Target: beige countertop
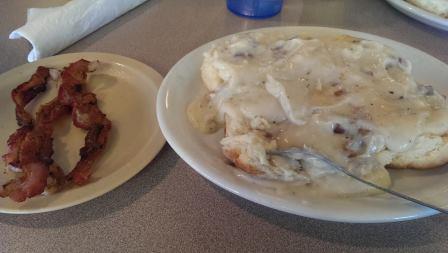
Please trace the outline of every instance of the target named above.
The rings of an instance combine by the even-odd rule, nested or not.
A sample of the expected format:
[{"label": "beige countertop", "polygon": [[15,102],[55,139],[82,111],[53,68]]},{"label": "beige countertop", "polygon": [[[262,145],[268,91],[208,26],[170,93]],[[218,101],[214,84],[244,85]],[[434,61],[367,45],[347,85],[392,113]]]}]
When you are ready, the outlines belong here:
[{"label": "beige countertop", "polygon": [[[115,190],[89,202],[67,209],[43,214],[25,215],[12,215],[0,214],[0,252],[164,252],[168,251],[175,252],[264,252],[269,251],[294,252],[444,252],[448,247],[448,218],[440,215],[413,221],[385,224],[351,224],[320,221],[279,212],[242,199],[213,185],[195,172],[166,145],[154,161],[135,177]],[[163,75],[185,54],[204,43],[231,33],[260,27],[290,25],[311,25],[344,28],[375,34],[405,43],[429,53],[447,63],[448,59],[448,33],[431,28],[403,15],[381,0],[285,0],[285,6],[281,14],[272,18],[263,20],[253,20],[237,17],[227,11],[224,0],[151,0],[71,46],[61,53],[89,51],[109,52],[134,58],[153,67]],[[30,46],[23,40],[7,40],[9,33],[26,22],[26,8],[48,6],[64,2],[60,0],[1,0],[0,5],[0,73],[25,63]]]}]

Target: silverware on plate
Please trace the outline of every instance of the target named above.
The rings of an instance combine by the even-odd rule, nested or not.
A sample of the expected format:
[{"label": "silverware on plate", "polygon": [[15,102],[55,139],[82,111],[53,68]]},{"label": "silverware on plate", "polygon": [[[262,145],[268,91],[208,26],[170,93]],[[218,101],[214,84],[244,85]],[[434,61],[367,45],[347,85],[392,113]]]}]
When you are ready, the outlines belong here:
[{"label": "silverware on plate", "polygon": [[442,213],[448,214],[448,209],[443,208],[409,196],[405,194],[386,188],[380,186],[374,183],[365,180],[355,175],[346,169],[338,165],[326,157],[313,151],[313,150],[306,148],[296,148],[291,148],[282,150],[270,151],[269,154],[273,155],[277,155],[297,160],[301,160],[305,158],[314,158],[319,160],[325,163],[351,177],[363,183],[380,190],[390,194],[418,204],[438,211]]}]

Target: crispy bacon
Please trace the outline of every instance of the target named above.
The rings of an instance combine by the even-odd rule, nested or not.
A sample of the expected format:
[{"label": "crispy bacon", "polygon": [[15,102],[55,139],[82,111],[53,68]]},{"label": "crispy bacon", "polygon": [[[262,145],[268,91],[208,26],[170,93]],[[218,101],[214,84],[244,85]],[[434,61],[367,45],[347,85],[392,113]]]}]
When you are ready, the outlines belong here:
[{"label": "crispy bacon", "polygon": [[35,196],[43,192],[45,188],[48,175],[48,169],[46,165],[42,163],[38,162],[28,164],[22,168],[25,173],[23,177],[18,180],[13,180],[4,185],[0,191],[0,197],[9,197],[13,200],[17,202],[21,202],[25,200],[30,197]]},{"label": "crispy bacon", "polygon": [[16,118],[19,126],[28,126],[32,125],[32,118],[30,114],[25,111],[25,106],[40,93],[46,90],[46,84],[48,79],[50,75],[49,69],[45,67],[39,66],[36,71],[32,76],[29,81],[22,83],[11,92],[11,96],[13,100],[16,105]]},{"label": "crispy bacon", "polygon": [[0,197],[9,197],[18,202],[24,201],[27,196],[34,196],[39,192],[42,187],[42,179],[46,178],[46,173],[45,166],[39,162],[35,163],[30,163],[23,166],[20,155],[29,145],[33,140],[31,133],[33,128],[33,120],[31,115],[25,110],[25,106],[41,92],[46,91],[46,84],[50,74],[48,68],[42,67],[38,67],[36,71],[28,81],[21,84],[11,92],[11,96],[16,106],[15,110],[17,123],[21,127],[9,137],[7,142],[8,150],[7,154],[2,156],[3,160],[10,165],[22,169],[24,175],[18,180],[12,180],[0,188]]},{"label": "crispy bacon", "polygon": [[[22,169],[24,175],[4,185],[0,190],[0,197],[9,197],[15,201],[20,202],[43,192],[48,185],[49,191],[56,191],[60,189],[67,179],[79,185],[86,184],[92,172],[92,165],[102,152],[107,142],[109,132],[111,128],[111,123],[98,107],[95,94],[84,91],[90,62],[82,59],[65,68],[61,75],[62,82],[59,89],[57,98],[42,106],[38,112],[34,124],[31,116],[23,109],[30,101],[46,88],[45,84],[49,74],[49,70],[40,66],[29,81],[18,86],[12,93],[12,97],[16,105],[16,115],[18,123],[21,127],[8,139],[9,152],[2,158],[9,164]],[[70,174],[66,177],[60,167],[54,163],[52,157],[53,153],[52,138],[54,121],[71,112],[74,126],[87,130],[84,147],[80,151],[80,159]]]},{"label": "crispy bacon", "polygon": [[86,184],[92,173],[92,165],[102,152],[106,144],[108,138],[108,134],[111,128],[111,123],[101,111],[98,106],[95,94],[85,91],[87,74],[90,70],[91,62],[81,59],[65,68],[61,75],[62,81],[58,93],[58,99],[61,104],[72,107],[72,120],[75,126],[82,129],[87,130],[87,134],[85,138],[85,145],[80,151],[80,159],[73,170],[67,175],[67,179],[72,181],[76,184],[81,185]]},{"label": "crispy bacon", "polygon": [[9,165],[13,166],[17,168],[20,167],[19,160],[19,149],[27,133],[31,131],[32,127],[31,129],[29,126],[24,126],[20,128],[8,138],[7,142],[8,152],[4,155],[2,157],[5,163]]},{"label": "crispy bacon", "polygon": [[25,106],[40,93],[46,90],[46,84],[50,74],[49,69],[45,67],[39,66],[36,71],[27,82],[25,82],[16,87],[11,93],[11,97],[16,106],[15,110],[17,123],[21,127],[9,137],[7,143],[8,151],[5,155],[1,156],[5,163],[15,167],[19,167],[18,154],[19,148],[27,133],[32,130],[33,121],[32,116],[25,110]]},{"label": "crispy bacon", "polygon": [[79,185],[86,184],[92,173],[92,165],[102,152],[106,144],[111,127],[111,123],[101,111],[98,106],[95,94],[84,90],[87,75],[86,74],[89,70],[89,66],[90,62],[82,60],[73,63],[62,72],[62,83],[58,95],[61,102],[65,104],[70,104],[72,108],[72,120],[75,126],[82,129],[87,130],[84,147],[80,149],[80,159],[73,170],[67,176],[68,179]]},{"label": "crispy bacon", "polygon": [[75,126],[88,131],[85,140],[85,145],[80,150],[80,160],[76,165],[72,172],[67,177],[76,184],[81,185],[87,183],[88,180],[92,172],[92,165],[102,152],[105,147],[111,127],[111,122],[107,119],[105,114],[101,112],[97,105],[97,101],[95,95],[92,93],[86,92],[75,99],[72,115],[72,119]]},{"label": "crispy bacon", "polygon": [[61,104],[59,100],[56,98],[41,107],[37,114],[35,130],[39,132],[43,137],[42,144],[40,152],[40,157],[45,163],[50,164],[54,162],[51,157],[53,154],[53,140],[52,136],[54,128],[54,122],[61,118],[61,117],[70,113],[70,107]]},{"label": "crispy bacon", "polygon": [[39,194],[45,190],[48,174],[49,176],[49,166],[54,162],[51,158],[53,153],[52,142],[53,122],[62,116],[70,112],[69,107],[63,106],[56,99],[42,106],[37,114],[35,123],[30,114],[25,111],[25,106],[41,92],[46,91],[46,83],[50,75],[49,69],[39,66],[36,72],[29,81],[20,85],[11,92],[11,96],[16,105],[16,116],[18,124],[23,126],[8,138],[8,153],[3,156],[4,161],[8,164],[21,169],[24,174],[19,178],[11,181],[4,185],[0,190],[0,196],[5,197],[9,196],[12,200],[19,202]]},{"label": "crispy bacon", "polygon": [[0,190],[0,196],[4,197],[8,196],[15,201],[20,202],[42,193],[45,189],[47,185],[47,179],[49,175],[49,168],[51,165],[55,166],[51,157],[53,153],[52,142],[52,135],[54,122],[64,115],[66,115],[70,112],[69,107],[61,105],[57,98],[42,106],[37,114],[36,121],[32,130],[27,132],[18,149],[18,163],[24,174],[23,176],[18,179],[13,180],[3,186],[3,191]]},{"label": "crispy bacon", "polygon": [[61,75],[62,82],[58,92],[58,98],[61,103],[65,105],[72,106],[74,98],[81,94],[84,87],[86,83],[87,73],[89,70],[89,66],[90,62],[83,59],[80,60],[71,64],[65,68]]},{"label": "crispy bacon", "polygon": [[12,180],[10,182],[3,186],[3,192],[0,193],[3,197],[8,196],[13,200],[19,202],[23,201],[27,198],[37,195],[43,192],[46,186],[46,182],[48,175],[48,165],[41,160],[39,154],[39,150],[42,145],[43,138],[38,132],[33,130],[26,135],[20,147],[19,154],[20,166],[24,174],[23,176],[18,179]]}]

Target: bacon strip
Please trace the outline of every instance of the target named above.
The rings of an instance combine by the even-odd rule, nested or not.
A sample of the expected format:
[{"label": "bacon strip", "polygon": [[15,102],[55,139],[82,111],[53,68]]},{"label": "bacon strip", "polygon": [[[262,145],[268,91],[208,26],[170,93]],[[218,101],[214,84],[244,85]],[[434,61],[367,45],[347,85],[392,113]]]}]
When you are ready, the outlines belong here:
[{"label": "bacon strip", "polygon": [[75,126],[82,129],[87,130],[84,147],[80,149],[80,159],[73,170],[67,175],[67,179],[72,181],[79,186],[87,183],[92,173],[92,165],[102,152],[106,144],[111,127],[111,123],[101,111],[98,106],[95,94],[84,90],[87,74],[90,62],[85,60],[81,60],[71,64],[61,74],[62,82],[58,95],[60,101],[64,104],[70,104],[72,108],[72,120]]},{"label": "bacon strip", "polygon": [[11,96],[16,106],[15,110],[17,123],[21,127],[14,132],[7,141],[8,151],[5,155],[1,156],[5,163],[15,167],[20,167],[18,156],[19,148],[27,133],[32,130],[33,121],[32,116],[25,110],[25,106],[40,93],[46,90],[46,84],[49,77],[50,76],[49,69],[45,67],[39,66],[36,71],[27,82],[22,83],[11,92]]},{"label": "bacon strip", "polygon": [[[25,110],[25,106],[41,92],[47,89],[45,85],[49,75],[49,70],[40,66],[29,81],[20,85],[12,91],[12,97],[16,105],[16,116],[18,123],[21,127],[8,139],[9,152],[2,158],[9,164],[22,169],[24,175],[18,179],[10,181],[0,189],[0,197],[9,197],[15,201],[20,202],[42,193],[48,185],[50,191],[56,191],[60,189],[67,179],[79,185],[86,184],[92,173],[92,165],[102,152],[106,144],[111,127],[111,123],[97,106],[97,100],[95,94],[84,91],[90,62],[82,59],[69,65],[65,68],[61,75],[62,82],[59,89],[57,98],[42,106],[37,114],[34,124],[31,116]],[[84,147],[80,149],[80,159],[70,174],[66,177],[60,167],[54,163],[52,157],[53,153],[52,138],[54,122],[71,112],[74,126],[87,130]]]},{"label": "bacon strip", "polygon": [[19,160],[19,149],[26,135],[32,128],[28,127],[27,125],[16,130],[16,132],[11,135],[10,136],[7,141],[7,145],[8,149],[7,153],[2,156],[2,158],[6,164],[10,165],[17,168],[20,167]]},{"label": "bacon strip", "polygon": [[17,179],[12,180],[4,185],[0,190],[0,197],[9,197],[13,200],[19,202],[42,193],[47,185],[47,179],[49,175],[49,166],[53,164],[51,157],[53,153],[52,143],[53,123],[62,116],[67,114],[71,111],[69,107],[61,105],[57,99],[54,100],[41,107],[34,123],[31,115],[25,111],[25,106],[41,92],[46,91],[46,84],[50,74],[48,68],[42,67],[38,67],[36,73],[31,77],[29,81],[20,85],[11,92],[12,98],[16,105],[16,116],[18,124],[23,126],[8,138],[8,153],[3,156],[3,160],[8,164],[21,169],[25,175]]},{"label": "bacon strip", "polygon": [[20,178],[9,182],[3,186],[3,191],[0,190],[0,196],[4,197],[8,196],[13,200],[19,202],[40,194],[44,191],[47,185],[47,179],[49,175],[49,167],[54,164],[51,157],[53,153],[52,142],[53,140],[52,135],[54,122],[70,112],[70,108],[61,104],[56,98],[54,100],[42,106],[37,114],[36,121],[34,127],[31,131],[27,132],[19,148],[18,154],[20,167],[25,174]]},{"label": "bacon strip", "polygon": [[89,71],[89,66],[90,62],[83,59],[78,61],[70,64],[69,66],[65,68],[61,74],[62,83],[61,84],[58,93],[58,98],[61,103],[68,106],[73,106],[74,100],[80,95],[81,95],[86,84],[87,74]]},{"label": "bacon strip", "polygon": [[16,105],[16,118],[19,126],[28,126],[32,125],[33,118],[29,113],[25,111],[25,106],[32,100],[40,93],[46,90],[46,84],[49,77],[50,76],[49,69],[45,67],[39,66],[36,71],[32,76],[29,81],[22,83],[11,92],[11,96],[13,100]]},{"label": "bacon strip", "polygon": [[97,102],[95,94],[86,92],[75,99],[72,115],[72,119],[75,126],[82,129],[87,130],[87,134],[85,138],[85,145],[80,150],[80,160],[72,171],[68,176],[75,184],[81,185],[86,184],[92,172],[92,166],[94,162],[101,154],[105,147],[111,127],[111,122],[107,119],[105,114],[101,112],[97,105]]}]

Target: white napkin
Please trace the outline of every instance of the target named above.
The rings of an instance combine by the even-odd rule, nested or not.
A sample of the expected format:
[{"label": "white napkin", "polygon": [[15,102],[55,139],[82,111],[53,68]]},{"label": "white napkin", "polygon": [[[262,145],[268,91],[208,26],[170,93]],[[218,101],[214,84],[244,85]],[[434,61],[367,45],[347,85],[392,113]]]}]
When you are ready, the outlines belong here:
[{"label": "white napkin", "polygon": [[27,21],[25,25],[12,32],[9,37],[11,39],[25,38],[30,42],[33,48],[28,55],[28,61],[31,62],[41,58],[53,55],[118,17],[146,1],[147,0],[73,0],[62,6],[50,8],[32,8],[28,10]]}]

